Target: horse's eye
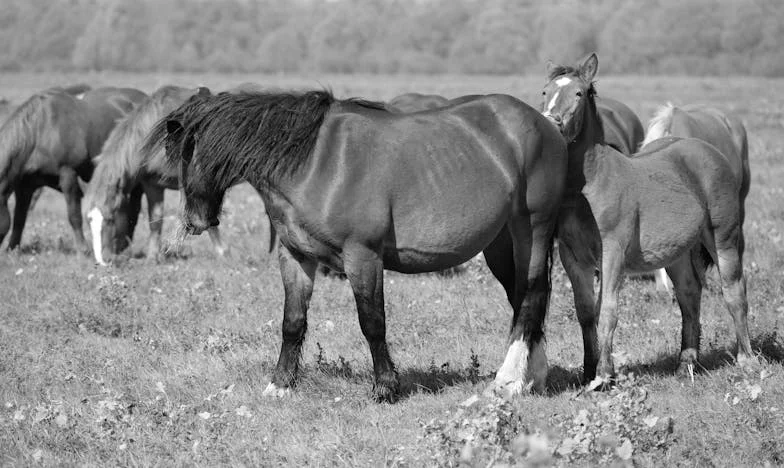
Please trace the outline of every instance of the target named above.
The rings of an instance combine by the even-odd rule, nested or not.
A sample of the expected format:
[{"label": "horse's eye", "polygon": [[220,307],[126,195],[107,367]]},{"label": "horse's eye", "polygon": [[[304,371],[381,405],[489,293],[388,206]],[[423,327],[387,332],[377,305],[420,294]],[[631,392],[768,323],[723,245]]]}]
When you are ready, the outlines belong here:
[{"label": "horse's eye", "polygon": [[580,91],[579,91],[576,93],[577,97],[582,97],[583,93]]}]

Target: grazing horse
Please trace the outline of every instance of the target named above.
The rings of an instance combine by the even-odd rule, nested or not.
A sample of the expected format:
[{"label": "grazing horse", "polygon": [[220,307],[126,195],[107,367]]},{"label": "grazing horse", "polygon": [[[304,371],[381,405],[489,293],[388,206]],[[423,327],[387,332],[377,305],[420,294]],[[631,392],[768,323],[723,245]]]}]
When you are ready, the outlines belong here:
[{"label": "grazing horse", "polygon": [[[713,146],[699,139],[665,138],[647,145],[643,152],[629,158],[606,145],[594,96],[593,80],[598,67],[597,55],[591,54],[579,67],[549,66],[542,108],[545,114],[561,131],[568,143],[569,159],[567,190],[558,224],[559,253],[573,287],[578,318],[582,327],[585,353],[584,372],[585,380],[592,380],[597,370],[604,379],[613,375],[612,345],[617,319],[618,296],[624,272],[643,272],[664,267],[672,279],[683,322],[680,369],[691,371],[698,357],[700,332],[699,317],[701,295],[706,267],[713,261],[718,265],[724,299],[735,325],[738,364],[755,363],[756,359],[751,350],[747,320],[746,284],[742,268],[740,243],[741,233],[740,183],[728,158]],[[598,266],[600,273],[600,302],[594,296],[594,274]]]},{"label": "grazing horse", "polygon": [[547,372],[543,324],[550,290],[549,269],[554,231],[566,175],[566,143],[554,127],[534,109],[508,95],[478,97],[448,108],[413,114],[390,113],[383,104],[353,99],[337,100],[327,91],[312,91],[301,94],[265,93],[194,97],[159,123],[150,135],[147,146],[166,146],[168,159],[179,167],[185,203],[183,214],[185,233],[198,234],[217,223],[225,190],[239,179],[249,181],[261,194],[280,239],[279,258],[285,293],[281,352],[265,396],[284,396],[296,380],[316,267],[320,262],[346,274],[354,293],[361,329],[368,342],[374,365],[374,395],[378,400],[395,401],[400,382],[387,348],[383,284],[384,269],[407,273],[422,273],[454,267],[483,250],[490,269],[503,286],[514,311],[507,355],[490,389],[510,394],[544,387]]},{"label": "grazing horse", "polygon": [[[742,260],[745,247],[744,235],[742,228],[745,218],[745,202],[750,186],[750,171],[748,157],[748,146],[746,129],[740,119],[711,107],[700,105],[675,106],[669,103],[660,107],[649,123],[647,134],[643,143],[643,147],[657,139],[670,136],[701,139],[715,146],[732,164],[734,174],[740,183],[739,189],[740,207],[740,236],[739,253]],[[664,289],[669,290],[673,287],[664,270],[657,270],[657,287],[660,283]]]},{"label": "grazing horse", "polygon": [[14,249],[19,244],[33,194],[39,187],[48,186],[62,192],[66,199],[69,222],[73,230],[77,246],[86,252],[88,248],[82,229],[81,199],[82,191],[79,185],[79,179],[86,181],[90,179],[94,168],[92,159],[99,154],[101,146],[115,125],[116,121],[127,113],[147,95],[140,91],[128,88],[101,88],[85,92],[80,99],[61,89],[53,89],[34,95],[13,112],[0,129],[0,243],[8,232],[11,222],[7,204],[10,194],[14,193],[16,199],[12,230],[7,249]]},{"label": "grazing horse", "polygon": [[[147,198],[150,233],[147,250],[147,258],[154,258],[159,254],[163,219],[164,189],[176,190],[180,187],[177,170],[166,163],[164,150],[148,153],[141,150],[144,140],[157,121],[197,94],[210,95],[208,88],[186,88],[174,86],[162,86],[131,112],[118,124],[105,143],[92,180],[87,191],[87,212],[92,234],[94,256],[98,264],[106,265],[106,259],[128,247],[132,238],[140,209],[142,194]],[[208,229],[211,240],[218,255],[223,256],[228,249],[223,245],[218,227]],[[275,244],[274,231],[270,233],[270,252]]]}]

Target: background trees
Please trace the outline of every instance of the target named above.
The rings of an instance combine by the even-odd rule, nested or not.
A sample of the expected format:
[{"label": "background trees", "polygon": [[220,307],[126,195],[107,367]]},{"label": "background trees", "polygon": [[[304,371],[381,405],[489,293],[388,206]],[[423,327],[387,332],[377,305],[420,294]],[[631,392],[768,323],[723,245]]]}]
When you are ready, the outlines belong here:
[{"label": "background trees", "polygon": [[0,15],[0,70],[167,70],[296,72],[301,71],[390,73],[403,72],[442,73],[538,73],[546,60],[571,61],[595,49],[601,56],[604,71],[619,73],[746,74],[784,76],[784,1],[775,0],[448,0],[138,0],[4,0]]}]

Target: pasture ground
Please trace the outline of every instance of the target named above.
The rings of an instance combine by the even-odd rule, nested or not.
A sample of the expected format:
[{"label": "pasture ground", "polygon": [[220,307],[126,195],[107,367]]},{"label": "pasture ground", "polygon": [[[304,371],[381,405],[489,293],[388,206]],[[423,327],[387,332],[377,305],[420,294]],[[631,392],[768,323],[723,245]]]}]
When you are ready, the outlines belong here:
[{"label": "pasture ground", "polygon": [[[457,277],[385,275],[389,343],[404,385],[402,400],[394,405],[372,403],[369,397],[372,375],[369,352],[358,326],[348,283],[332,277],[318,278],[311,306],[302,377],[296,392],[284,400],[266,400],[260,396],[277,358],[283,294],[276,259],[265,252],[268,231],[259,197],[246,185],[231,191],[221,227],[233,250],[229,259],[216,259],[205,236],[188,240],[181,254],[156,263],[133,258],[104,269],[74,251],[62,196],[47,189],[30,216],[19,252],[0,253],[0,464],[9,466],[224,465],[301,465],[398,466],[518,464],[524,466],[615,464],[619,465],[756,466],[784,464],[784,121],[783,81],[745,78],[602,77],[597,92],[628,102],[646,122],[660,102],[707,102],[739,114],[748,126],[753,180],[747,203],[745,270],[747,274],[753,344],[764,365],[751,373],[732,365],[733,328],[713,279],[702,300],[702,369],[691,378],[673,374],[680,343],[680,313],[669,297],[655,293],[652,282],[630,278],[622,292],[620,321],[615,343],[623,378],[614,390],[601,393],[580,393],[582,343],[568,282],[559,265],[554,268],[552,301],[547,321],[547,349],[551,367],[546,396],[522,396],[508,403],[481,397],[472,404],[460,404],[482,391],[503,359],[511,314],[502,291],[480,260],[475,260]],[[543,78],[455,76],[435,77],[328,76],[324,77],[100,74],[60,76],[0,75],[0,93],[17,104],[36,89],[83,80],[93,85],[129,85],[149,91],[162,84],[207,85],[216,90],[250,80],[281,87],[330,86],[336,95],[386,99],[409,90],[453,95],[505,91],[537,106]],[[166,232],[173,231],[179,194],[168,192]],[[149,230],[141,219],[134,249],[142,249]]]}]

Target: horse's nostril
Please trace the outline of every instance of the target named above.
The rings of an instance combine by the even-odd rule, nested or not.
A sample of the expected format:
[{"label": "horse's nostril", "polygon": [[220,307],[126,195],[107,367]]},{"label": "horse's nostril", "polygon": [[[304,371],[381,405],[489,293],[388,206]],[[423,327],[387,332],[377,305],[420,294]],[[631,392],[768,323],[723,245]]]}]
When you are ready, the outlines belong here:
[{"label": "horse's nostril", "polygon": [[219,226],[220,222],[218,219],[214,219],[216,220],[211,221],[210,225],[211,227],[215,227]]}]

